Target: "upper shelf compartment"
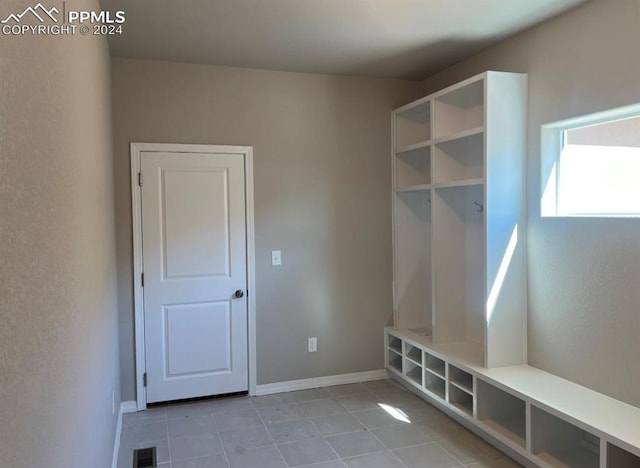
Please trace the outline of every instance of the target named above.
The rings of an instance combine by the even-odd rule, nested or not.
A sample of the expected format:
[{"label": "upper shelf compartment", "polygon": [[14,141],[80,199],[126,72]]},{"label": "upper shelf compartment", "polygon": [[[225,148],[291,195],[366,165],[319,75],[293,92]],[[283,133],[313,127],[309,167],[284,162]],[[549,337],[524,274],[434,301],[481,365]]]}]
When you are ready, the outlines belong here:
[{"label": "upper shelf compartment", "polygon": [[484,79],[480,79],[462,85],[435,97],[434,104],[435,108],[434,111],[435,133],[434,138],[441,138],[455,135],[462,132],[484,126],[484,117],[485,113],[484,98]]},{"label": "upper shelf compartment", "polygon": [[395,188],[400,189],[412,186],[430,184],[431,182],[431,150],[429,145],[416,149],[396,153],[395,164]]},{"label": "upper shelf compartment", "polygon": [[394,112],[395,137],[395,146],[394,151],[397,153],[413,149],[415,149],[431,139],[431,100],[421,100],[404,107]]},{"label": "upper shelf compartment", "polygon": [[435,179],[436,183],[444,183],[484,178],[484,132],[480,131],[470,132],[459,138],[450,140],[443,141],[435,145],[435,169],[436,175]]}]

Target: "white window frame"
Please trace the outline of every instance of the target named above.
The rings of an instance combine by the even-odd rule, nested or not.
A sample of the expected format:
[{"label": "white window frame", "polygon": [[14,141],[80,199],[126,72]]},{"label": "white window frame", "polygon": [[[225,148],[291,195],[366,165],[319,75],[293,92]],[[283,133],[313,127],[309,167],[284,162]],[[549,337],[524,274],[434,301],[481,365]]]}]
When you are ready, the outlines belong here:
[{"label": "white window frame", "polygon": [[542,217],[589,218],[640,218],[640,213],[625,214],[611,213],[576,214],[559,212],[558,207],[559,182],[560,178],[558,171],[563,143],[563,132],[581,127],[601,124],[640,116],[640,103],[636,104],[546,124],[541,126],[541,174],[540,213]]}]

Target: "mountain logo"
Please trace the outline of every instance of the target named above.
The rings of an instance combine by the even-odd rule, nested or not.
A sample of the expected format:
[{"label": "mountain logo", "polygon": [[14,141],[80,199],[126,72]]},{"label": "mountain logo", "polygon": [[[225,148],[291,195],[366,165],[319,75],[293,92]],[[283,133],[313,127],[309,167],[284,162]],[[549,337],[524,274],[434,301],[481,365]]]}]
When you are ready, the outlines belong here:
[{"label": "mountain logo", "polygon": [[28,7],[20,14],[16,14],[12,13],[5,19],[0,22],[0,23],[5,24],[9,23],[12,21],[16,23],[20,23],[23,18],[29,13],[39,20],[41,23],[45,23],[45,17],[48,17],[56,23],[58,22],[57,18],[53,15],[57,15],[60,11],[54,7],[49,10],[39,3],[33,7]]}]

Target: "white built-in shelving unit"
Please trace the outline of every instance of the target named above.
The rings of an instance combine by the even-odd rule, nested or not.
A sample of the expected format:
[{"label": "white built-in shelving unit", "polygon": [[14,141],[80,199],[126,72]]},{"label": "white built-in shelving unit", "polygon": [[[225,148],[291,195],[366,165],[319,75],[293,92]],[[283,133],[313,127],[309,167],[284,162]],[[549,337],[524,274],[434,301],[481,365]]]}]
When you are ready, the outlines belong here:
[{"label": "white built-in shelving unit", "polygon": [[386,327],[385,332],[385,347],[391,360],[386,363],[391,376],[471,429],[528,466],[563,468],[640,468],[640,409],[527,365],[508,366],[489,369],[475,364],[464,355],[435,350],[433,346],[425,343],[425,337],[417,333]]},{"label": "white built-in shelving unit", "polygon": [[393,177],[394,271],[394,324],[397,329],[412,331],[424,336],[431,343],[472,357],[474,363],[490,366],[525,363],[525,289],[524,247],[517,235],[523,221],[523,183],[525,92],[526,77],[521,74],[488,72],[393,111],[393,146],[392,155]]},{"label": "white built-in shelving unit", "polygon": [[397,380],[529,466],[592,468],[640,468],[640,409],[615,400],[527,365],[525,247],[523,243],[524,168],[526,97],[526,74],[486,72],[399,108],[392,113],[393,227],[394,267],[394,324],[385,329],[386,368]]}]

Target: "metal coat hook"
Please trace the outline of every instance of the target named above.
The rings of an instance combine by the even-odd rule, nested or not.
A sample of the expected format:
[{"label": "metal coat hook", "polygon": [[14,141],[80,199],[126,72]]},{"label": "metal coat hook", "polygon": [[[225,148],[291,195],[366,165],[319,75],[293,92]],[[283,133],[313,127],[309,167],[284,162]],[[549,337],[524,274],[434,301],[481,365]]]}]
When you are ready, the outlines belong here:
[{"label": "metal coat hook", "polygon": [[432,203],[431,198],[428,198],[427,200],[430,208],[432,207]]},{"label": "metal coat hook", "polygon": [[480,203],[476,201],[472,202],[479,208],[476,210],[478,213],[482,213],[484,209],[483,205]]}]

